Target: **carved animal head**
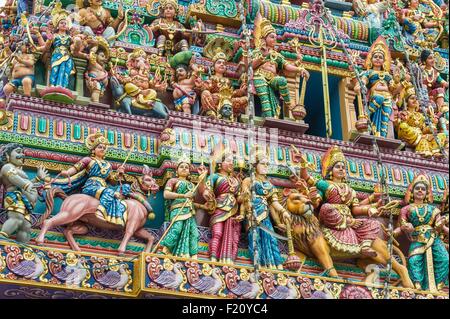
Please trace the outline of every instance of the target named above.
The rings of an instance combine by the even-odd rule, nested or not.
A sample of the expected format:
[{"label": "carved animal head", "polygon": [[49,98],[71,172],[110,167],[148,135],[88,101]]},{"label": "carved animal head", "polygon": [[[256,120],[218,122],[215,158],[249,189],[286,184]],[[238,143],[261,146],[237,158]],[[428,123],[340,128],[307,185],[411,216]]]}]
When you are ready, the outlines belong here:
[{"label": "carved animal head", "polygon": [[111,76],[110,78],[110,82],[113,96],[116,98],[120,97],[124,92],[124,89],[122,85],[119,81],[119,79],[115,76]]},{"label": "carved animal head", "polygon": [[156,181],[153,177],[153,173],[151,169],[146,165],[144,165],[143,174],[139,179],[139,185],[141,190],[145,193],[149,193],[156,194],[159,190],[159,186],[156,182]]},{"label": "carved animal head", "polygon": [[284,205],[288,211],[295,215],[301,215],[312,212],[312,205],[311,201],[308,197],[294,189],[285,189],[283,193],[284,197]]}]

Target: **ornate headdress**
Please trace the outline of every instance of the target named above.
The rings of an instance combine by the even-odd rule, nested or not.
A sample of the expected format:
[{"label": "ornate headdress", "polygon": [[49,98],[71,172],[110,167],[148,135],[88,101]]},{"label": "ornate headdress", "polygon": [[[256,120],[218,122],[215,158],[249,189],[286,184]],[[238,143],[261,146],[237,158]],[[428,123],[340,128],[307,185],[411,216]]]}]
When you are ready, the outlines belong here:
[{"label": "ornate headdress", "polygon": [[422,183],[426,185],[427,187],[427,194],[425,200],[425,202],[432,203],[433,201],[433,195],[431,187],[431,182],[430,178],[426,174],[420,173],[421,174],[417,175],[408,187],[408,188],[405,195],[405,201],[406,203],[410,203],[413,199],[413,192],[414,188],[418,183]]},{"label": "ornate headdress", "polygon": [[222,59],[226,61],[228,61],[232,55],[233,49],[230,43],[226,42],[223,38],[216,38],[208,43],[204,48],[204,55],[209,58],[215,63],[217,60]]},{"label": "ornate headdress", "polygon": [[86,138],[85,144],[88,149],[92,151],[94,149],[99,145],[102,144],[109,146],[110,144],[107,138],[100,132],[96,132],[96,133],[88,135],[87,140]]},{"label": "ornate headdress", "polygon": [[255,19],[255,27],[254,31],[255,45],[257,48],[261,46],[261,40],[262,38],[266,38],[270,33],[276,33],[275,29],[272,25],[270,21],[265,18],[264,19],[260,13],[258,13]]},{"label": "ornate headdress", "polygon": [[339,162],[347,163],[346,159],[344,155],[339,147],[335,145],[336,146],[333,146],[329,149],[327,151],[322,158],[321,162],[322,168],[322,177],[324,177],[325,178],[328,173],[330,168],[334,167],[335,164]]},{"label": "ornate headdress", "polygon": [[98,44],[98,48],[102,50],[105,54],[106,57],[109,61],[110,55],[110,48],[108,42],[105,40],[106,39],[100,36],[97,36],[96,39]]},{"label": "ornate headdress", "polygon": [[405,88],[404,103],[405,108],[408,100],[411,96],[416,95],[416,94],[414,86],[410,83],[408,83],[408,84]]},{"label": "ornate headdress", "polygon": [[177,167],[183,163],[186,163],[190,165],[191,163],[190,155],[186,153],[182,153],[182,154],[177,161]]},{"label": "ornate headdress", "polygon": [[384,57],[383,69],[388,72],[390,71],[391,65],[391,56],[390,54],[388,45],[384,37],[380,36],[379,36],[376,41],[372,44],[371,49],[370,49],[366,59],[366,69],[372,69],[373,67],[372,59],[375,54],[377,53],[381,53]]},{"label": "ornate headdress", "polygon": [[62,8],[62,4],[61,2],[57,2],[55,5],[54,9],[51,11],[52,21],[53,26],[55,29],[58,25],[60,21],[64,20],[68,20],[68,24],[70,29],[70,22],[71,22],[69,17],[70,13]]},{"label": "ornate headdress", "polygon": [[162,10],[168,5],[172,5],[175,9],[176,14],[178,14],[179,10],[179,8],[177,0],[160,0],[160,9],[162,14]]}]

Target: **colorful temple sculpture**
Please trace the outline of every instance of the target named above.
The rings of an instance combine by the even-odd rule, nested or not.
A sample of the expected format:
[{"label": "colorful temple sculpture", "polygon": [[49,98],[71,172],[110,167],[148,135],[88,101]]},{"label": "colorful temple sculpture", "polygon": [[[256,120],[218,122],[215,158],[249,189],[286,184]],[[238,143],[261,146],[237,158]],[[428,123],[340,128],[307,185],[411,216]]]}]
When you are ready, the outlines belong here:
[{"label": "colorful temple sculpture", "polygon": [[139,298],[180,297],[261,299],[449,299],[448,206],[449,195],[448,0],[347,1],[343,0],[149,0],[145,1],[71,0],[0,0],[0,298],[115,298]]}]

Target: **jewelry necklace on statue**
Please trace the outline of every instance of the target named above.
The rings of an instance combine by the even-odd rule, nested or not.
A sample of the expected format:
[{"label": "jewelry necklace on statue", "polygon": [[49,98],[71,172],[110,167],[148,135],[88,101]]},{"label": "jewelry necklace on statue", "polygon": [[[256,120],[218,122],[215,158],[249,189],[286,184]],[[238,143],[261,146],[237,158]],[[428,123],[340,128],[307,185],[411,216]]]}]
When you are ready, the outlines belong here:
[{"label": "jewelry necklace on statue", "polygon": [[94,159],[99,166],[101,175],[105,175],[106,174],[109,168],[109,163],[103,160],[97,159],[99,158],[94,158]]},{"label": "jewelry necklace on statue", "polygon": [[[419,222],[423,223],[425,220],[426,214],[427,216],[427,211],[426,207],[422,204],[418,205],[415,208],[416,213],[419,219]],[[423,208],[422,207],[424,208],[424,213],[421,215],[419,212],[419,208]]]},{"label": "jewelry necklace on statue", "polygon": [[342,187],[338,184],[342,184],[339,182],[333,182],[333,183],[335,186],[342,201],[346,201],[345,200],[347,196],[347,191],[346,186],[347,186],[344,182]]},{"label": "jewelry necklace on statue", "polygon": [[425,71],[426,75],[426,79],[428,86],[432,86],[434,78],[434,70],[432,67],[430,71],[429,72],[426,68]]}]

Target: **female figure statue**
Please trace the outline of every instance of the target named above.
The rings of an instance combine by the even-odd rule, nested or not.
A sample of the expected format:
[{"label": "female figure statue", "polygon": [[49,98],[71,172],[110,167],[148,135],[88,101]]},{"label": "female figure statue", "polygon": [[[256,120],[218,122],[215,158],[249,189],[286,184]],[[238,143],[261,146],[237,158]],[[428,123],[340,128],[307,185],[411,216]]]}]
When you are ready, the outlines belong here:
[{"label": "female figure statue", "polygon": [[424,49],[421,54],[421,61],[423,66],[424,76],[424,84],[427,88],[430,99],[435,102],[437,110],[441,110],[444,103],[445,90],[448,88],[448,83],[441,76],[439,71],[435,67],[435,57],[431,50]]},{"label": "female figure statue", "polygon": [[[252,186],[251,178],[244,179],[242,186],[242,193],[239,200],[243,205],[251,208],[247,210],[247,219],[250,227],[261,225],[269,231],[274,232],[274,229],[270,217],[274,219],[275,224],[281,228],[285,228],[278,216],[282,216],[284,220],[290,220],[290,213],[280,204],[274,187],[267,177],[269,161],[263,152],[259,151],[256,153],[254,166],[256,172],[254,181]],[[258,257],[257,263],[265,267],[273,269],[283,269],[283,263],[278,245],[277,239],[273,236],[260,228],[256,228],[256,231],[250,228],[248,236],[249,244],[249,251],[253,261],[255,257],[255,251],[257,251]],[[255,237],[256,247],[254,247],[254,235]],[[252,188],[254,191],[254,195],[252,199]]]},{"label": "female figure statue", "polygon": [[395,125],[397,129],[398,136],[401,140],[406,142],[409,146],[414,147],[416,152],[425,156],[442,155],[441,152],[440,145],[445,148],[445,144],[448,143],[447,136],[443,133],[438,133],[437,135],[438,141],[436,141],[431,128],[426,124],[424,115],[419,110],[419,106],[414,87],[410,86],[405,89],[404,104],[405,102],[404,110],[400,111],[398,117],[395,121]]},{"label": "female figure statue", "polygon": [[51,184],[62,189],[65,193],[69,193],[81,188],[81,193],[87,195],[92,196],[100,201],[97,211],[102,214],[105,220],[111,223],[124,226],[126,218],[124,214],[126,211],[126,206],[121,199],[130,194],[132,188],[127,184],[122,185],[118,188],[107,184],[110,183],[116,183],[123,178],[124,172],[123,166],[118,167],[117,172],[113,172],[111,164],[105,160],[105,157],[109,142],[101,132],[97,132],[88,136],[85,143],[87,148],[91,151],[90,156],[85,157],[78,162],[72,167],[67,170],[61,171],[60,175],[68,178],[62,179],[58,179]]},{"label": "female figure statue", "polygon": [[[368,88],[368,102],[369,100],[368,110],[373,132],[375,136],[387,137],[390,118],[393,108],[393,96],[400,87],[394,80],[390,73],[391,58],[386,41],[381,36],[373,43],[366,60],[366,70],[362,75],[362,80]],[[358,94],[362,91],[358,82],[354,89]]]},{"label": "female figure statue", "polygon": [[[54,29],[54,33],[47,33],[47,37],[48,39],[43,46],[38,47],[38,50],[43,51],[51,51],[50,65],[51,69],[49,80],[49,85],[67,88],[69,87],[69,77],[75,73],[74,63],[71,55],[72,45],[72,38],[68,31],[71,29],[71,23],[69,17],[69,13],[65,10],[61,8],[61,2],[57,2],[51,14],[52,16],[52,22]],[[37,31],[36,31],[40,39],[42,39],[42,35]]]},{"label": "female figure statue", "polygon": [[323,233],[330,246],[338,252],[344,253],[350,255],[360,255],[370,257],[376,256],[376,252],[372,248],[372,242],[377,238],[380,231],[380,225],[376,220],[363,218],[354,219],[354,215],[359,216],[365,215],[370,217],[379,215],[377,197],[381,194],[374,194],[360,202],[356,196],[356,192],[350,187],[346,181],[346,168],[347,162],[344,155],[338,146],[332,146],[325,154],[322,159],[322,179],[318,180],[309,175],[305,165],[305,159],[301,156],[295,155],[300,162],[303,163],[301,171],[301,178],[307,181],[308,185],[316,187],[323,203],[320,208],[319,217]]},{"label": "female figure statue", "polygon": [[405,202],[409,204],[401,210],[399,221],[402,229],[407,235],[411,241],[409,251],[408,268],[410,276],[414,284],[416,289],[425,290],[429,290],[435,292],[442,289],[448,283],[449,265],[449,255],[442,240],[438,237],[444,223],[441,216],[439,209],[431,205],[433,198],[430,180],[426,175],[420,174],[413,181],[409,186],[405,196]]},{"label": "female figure statue", "polygon": [[[163,253],[183,257],[192,258],[196,259],[198,252],[199,233],[195,217],[197,205],[193,202],[195,194],[193,183],[189,181],[190,171],[190,158],[184,154],[179,160],[177,167],[177,177],[169,179],[164,190],[164,199],[169,200],[170,219],[171,223],[166,234],[162,239],[160,243]],[[203,170],[201,173],[206,174]]]},{"label": "female figure statue", "polygon": [[206,195],[204,192],[204,197],[208,197],[210,201],[215,202],[215,207],[211,213],[210,224],[212,232],[212,238],[209,244],[209,251],[211,260],[226,263],[231,263],[236,259],[238,250],[238,245],[240,237],[241,226],[240,222],[243,220],[244,216],[239,212],[237,198],[240,191],[240,180],[233,175],[233,153],[228,149],[219,148],[215,151],[211,163],[211,169],[218,169],[217,173],[213,173],[208,177]]}]

